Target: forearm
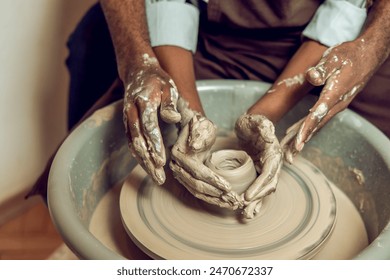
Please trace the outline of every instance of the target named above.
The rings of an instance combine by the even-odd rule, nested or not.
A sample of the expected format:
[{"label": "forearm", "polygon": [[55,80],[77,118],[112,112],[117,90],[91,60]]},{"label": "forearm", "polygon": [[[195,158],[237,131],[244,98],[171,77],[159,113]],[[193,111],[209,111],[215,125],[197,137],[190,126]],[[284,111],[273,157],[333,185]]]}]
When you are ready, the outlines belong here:
[{"label": "forearm", "polygon": [[199,97],[196,87],[192,52],[183,48],[174,46],[161,46],[153,48],[161,66],[173,79],[178,89],[179,95],[189,102],[189,107],[194,110],[204,115],[204,113]]},{"label": "forearm", "polygon": [[386,0],[375,0],[372,6],[369,11],[367,20],[362,32],[358,39],[362,42],[363,47],[367,48],[367,52],[371,52],[369,53],[372,54],[371,60],[374,60],[378,67],[387,59],[390,53],[390,1]]},{"label": "forearm", "polygon": [[141,0],[100,0],[101,5],[109,28],[115,51],[117,60],[119,76],[125,82],[134,70],[141,66],[144,60],[143,57],[146,54],[152,58],[154,54],[150,45],[145,13],[145,1]]},{"label": "forearm", "polygon": [[283,71],[267,93],[254,104],[248,111],[248,113],[265,115],[269,119],[275,123],[281,119],[297,102],[314,87],[307,82],[306,83],[305,74],[306,70],[318,63],[327,47],[315,41],[308,40],[304,42],[291,59]]}]

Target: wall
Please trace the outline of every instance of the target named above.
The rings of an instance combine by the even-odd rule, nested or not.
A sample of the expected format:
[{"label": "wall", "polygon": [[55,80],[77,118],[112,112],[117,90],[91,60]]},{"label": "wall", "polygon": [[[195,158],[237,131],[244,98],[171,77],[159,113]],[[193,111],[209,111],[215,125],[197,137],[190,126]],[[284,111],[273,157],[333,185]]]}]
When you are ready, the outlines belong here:
[{"label": "wall", "polygon": [[11,200],[20,199],[30,188],[44,167],[47,160],[66,133],[67,92],[69,79],[64,63],[67,55],[66,42],[69,35],[78,21],[89,7],[96,1],[92,0],[1,0],[0,6],[0,74],[0,208]]}]

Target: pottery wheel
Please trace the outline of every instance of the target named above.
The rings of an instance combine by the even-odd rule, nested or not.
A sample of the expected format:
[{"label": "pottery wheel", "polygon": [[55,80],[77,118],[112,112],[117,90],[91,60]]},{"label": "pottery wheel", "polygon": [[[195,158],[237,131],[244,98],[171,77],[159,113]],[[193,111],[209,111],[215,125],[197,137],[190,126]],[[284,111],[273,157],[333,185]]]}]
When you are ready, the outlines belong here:
[{"label": "pottery wheel", "polygon": [[155,259],[307,259],[312,257],[318,252],[333,230],[336,217],[336,203],[330,184],[318,169],[307,161],[298,156],[292,165],[285,164],[283,168],[276,192],[265,198],[260,212],[253,220],[243,220],[239,212],[235,212],[210,205],[194,197],[168,174],[166,183],[162,186],[156,185],[140,166],[135,167],[123,185],[120,196],[120,208],[123,224],[128,234],[135,244],[151,257]]}]

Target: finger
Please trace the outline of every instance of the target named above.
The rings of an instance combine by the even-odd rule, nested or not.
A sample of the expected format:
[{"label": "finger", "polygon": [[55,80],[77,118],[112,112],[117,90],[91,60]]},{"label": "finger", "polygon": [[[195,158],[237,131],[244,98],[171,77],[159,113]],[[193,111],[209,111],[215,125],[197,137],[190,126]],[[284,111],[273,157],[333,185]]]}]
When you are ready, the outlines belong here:
[{"label": "finger", "polygon": [[149,155],[143,158],[140,157],[137,150],[138,150],[138,144],[136,140],[134,144],[129,144],[129,147],[131,151],[133,156],[141,166],[152,178],[158,185],[163,185],[166,179],[165,172],[163,167],[156,167],[153,163]]},{"label": "finger", "polygon": [[174,162],[170,162],[170,168],[172,169],[175,179],[177,179],[193,196],[206,202],[220,207],[227,208],[234,210],[238,208],[239,202],[237,196],[229,195],[225,194],[221,191],[206,183],[195,179],[191,175],[178,165]]},{"label": "finger", "polygon": [[[289,127],[286,131],[286,135],[290,134],[294,134],[294,133],[296,134],[299,129],[299,128],[303,122],[305,118],[305,117],[301,119]],[[283,141],[282,139],[281,143],[281,145]]]},{"label": "finger", "polygon": [[295,138],[305,118],[302,118],[302,119],[295,123],[287,129],[286,134],[283,138],[280,143],[280,145],[283,151],[283,156],[286,162],[290,163],[291,165],[293,161],[293,157],[299,152],[294,148],[295,146],[294,144]]},{"label": "finger", "polygon": [[191,150],[195,152],[199,152],[208,151],[212,147],[215,142],[216,138],[216,127],[211,121],[204,117],[200,115],[194,115],[189,124],[189,132],[188,145]]},{"label": "finger", "polygon": [[276,183],[278,180],[282,164],[282,156],[283,155],[279,154],[274,156],[267,159],[262,167],[262,171],[260,175],[256,179],[247,190],[245,193],[245,200],[250,201],[263,197],[274,191],[276,188]]},{"label": "finger", "polygon": [[137,107],[130,103],[126,103],[124,110],[124,120],[126,128],[127,134],[130,140],[129,147],[133,155],[137,161],[152,178],[160,185],[165,182],[165,173],[162,167],[156,167],[148,151],[147,145],[142,133],[140,129],[140,126]]},{"label": "finger", "polygon": [[275,174],[274,178],[269,181],[267,185],[259,186],[260,187],[259,191],[252,199],[252,201],[257,201],[262,199],[275,191],[277,186],[279,174],[278,172],[277,174]]},{"label": "finger", "polygon": [[262,205],[262,200],[260,199],[261,200],[256,200],[249,203],[244,209],[243,214],[245,218],[250,219],[254,218],[255,215],[259,213]]},{"label": "finger", "polygon": [[218,206],[223,208],[227,208],[232,210],[236,210],[238,207],[238,202],[236,202],[226,201],[225,199],[221,199],[220,197],[211,196],[201,193],[197,192],[195,188],[190,187],[193,185],[187,185],[187,184],[183,179],[182,177],[178,177],[176,178],[179,182],[179,183],[183,185],[194,197],[210,204]]},{"label": "finger", "polygon": [[157,92],[153,89],[149,96],[149,98],[145,99],[141,97],[136,98],[136,103],[139,109],[140,117],[141,128],[147,145],[148,150],[154,162],[157,167],[161,167],[165,165],[166,161],[165,149],[160,129],[159,128],[157,111],[161,101],[159,92]]},{"label": "finger", "polygon": [[282,148],[283,149],[290,144],[293,139],[295,139],[295,137],[297,134],[305,118],[302,119],[295,123],[286,130],[286,133],[282,140],[281,139],[280,145]]},{"label": "finger", "polygon": [[314,131],[307,137],[306,142],[308,142],[315,133],[316,132],[322,128],[327,123],[338,113],[344,110],[348,105],[351,101],[352,100],[345,100],[343,101],[338,103],[331,109],[330,109],[328,113],[321,121],[317,126],[315,131]]},{"label": "finger", "polygon": [[256,203],[256,206],[254,210],[254,213],[257,214],[259,213],[262,206],[262,199],[260,200]]},{"label": "finger", "polygon": [[290,145],[283,147],[284,155],[284,159],[287,163],[292,164],[293,162],[294,156],[296,155],[296,151],[294,151],[290,149]]},{"label": "finger", "polygon": [[229,184],[225,179],[218,175],[209,168],[202,163],[195,155],[189,155],[181,153],[177,148],[178,147],[173,147],[172,152],[172,158],[185,170],[193,177],[197,180],[202,181],[224,192],[230,192],[231,188]]},{"label": "finger", "polygon": [[283,151],[284,160],[288,163],[291,164],[293,163],[293,160],[295,156],[299,151],[297,151],[294,147],[293,142],[290,142],[282,147]]},{"label": "finger", "polygon": [[306,73],[306,78],[312,85],[317,86],[323,85],[332,74],[336,71],[341,68],[342,62],[334,52],[332,48],[329,48],[324,54],[324,55],[317,65],[308,69]]},{"label": "finger", "polygon": [[162,92],[160,112],[160,114],[163,120],[168,123],[177,123],[181,120],[181,116],[177,109],[177,104],[179,95],[178,92],[177,88],[172,79],[169,82],[170,84],[164,87],[163,86]]},{"label": "finger", "polygon": [[292,148],[299,152],[303,149],[304,145],[308,140],[309,136],[310,135],[314,134],[318,129],[318,127],[321,121],[328,113],[329,109],[327,104],[323,102],[323,103],[316,104],[313,108],[312,111],[306,118],[302,124],[292,144]]},{"label": "finger", "polygon": [[232,191],[228,193],[224,193],[221,197],[222,200],[226,202],[230,205],[233,205],[235,209],[238,208],[242,208],[243,206],[244,205],[240,195],[233,191]]},{"label": "finger", "polygon": [[202,181],[200,181],[196,179],[189,173],[175,162],[170,162],[170,167],[173,172],[175,178],[179,180],[186,186],[190,187],[194,192],[207,195],[210,196],[217,197],[221,197],[223,193],[222,191]]},{"label": "finger", "polygon": [[284,160],[288,163],[292,165],[294,157],[301,151],[295,148],[295,137],[297,135],[294,135],[294,137],[289,140],[291,141],[287,143],[282,146]]},{"label": "finger", "polygon": [[[350,85],[349,75],[350,67],[347,63],[343,68],[344,73],[341,76],[341,71],[337,71],[330,77],[322,91],[319,99],[310,111],[310,113],[306,118],[301,127],[296,137],[295,146],[299,151],[303,148],[303,146],[311,137],[317,131],[330,119],[328,116],[330,112],[334,112],[331,116],[343,109],[349,104],[360,89],[360,85]],[[333,109],[336,107],[340,109],[337,110]]]}]

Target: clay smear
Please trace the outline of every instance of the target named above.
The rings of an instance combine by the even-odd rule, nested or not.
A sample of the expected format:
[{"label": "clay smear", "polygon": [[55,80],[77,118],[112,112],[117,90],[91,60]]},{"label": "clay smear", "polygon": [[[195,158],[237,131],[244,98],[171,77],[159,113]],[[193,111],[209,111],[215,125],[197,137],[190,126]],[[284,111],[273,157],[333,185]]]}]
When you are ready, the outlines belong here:
[{"label": "clay smear", "polygon": [[295,76],[291,78],[287,78],[277,83],[277,85],[280,85],[285,84],[287,88],[288,87],[291,87],[297,85],[302,85],[304,83],[305,79],[305,78],[304,74],[300,73],[302,74],[295,75]]}]

